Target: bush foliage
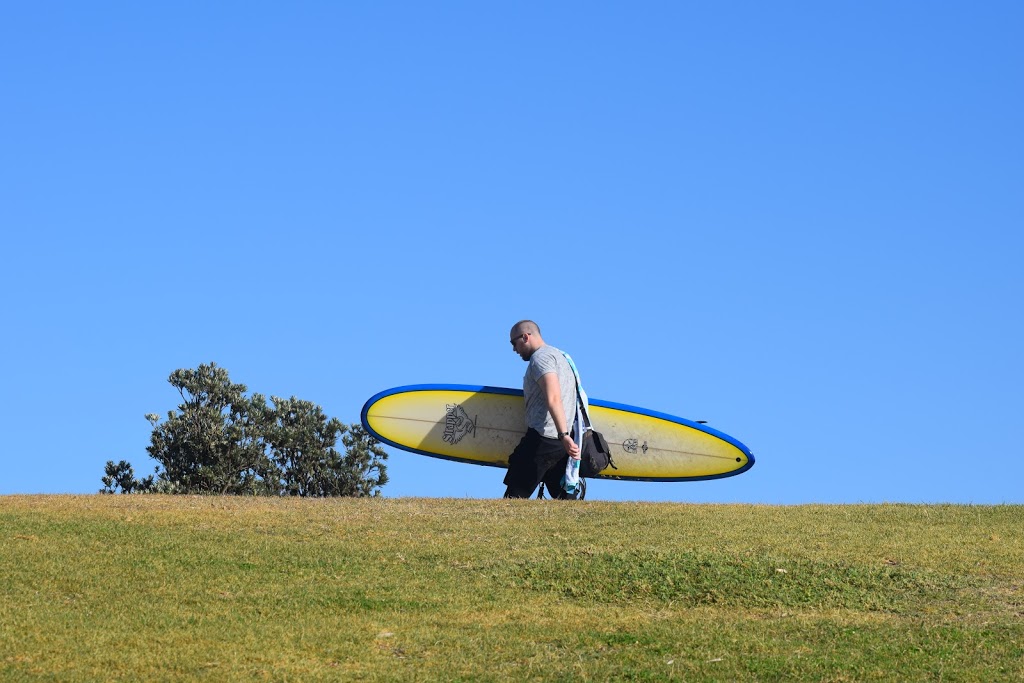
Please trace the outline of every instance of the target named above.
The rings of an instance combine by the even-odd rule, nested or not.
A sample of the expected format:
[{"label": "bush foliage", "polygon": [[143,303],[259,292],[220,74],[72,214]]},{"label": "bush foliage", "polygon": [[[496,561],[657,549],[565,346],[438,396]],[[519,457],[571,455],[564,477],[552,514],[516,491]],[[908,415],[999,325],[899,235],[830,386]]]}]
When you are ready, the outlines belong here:
[{"label": "bush foliage", "polygon": [[[346,425],[336,418],[329,418],[319,405],[296,398],[266,397],[257,393],[248,396],[246,385],[233,383],[226,370],[212,363],[174,371],[167,380],[180,394],[182,403],[162,421],[157,414],[146,415],[153,427],[147,453],[160,464],[153,475],[138,480],[129,462],[106,462],[103,493],[169,493],[302,496],[374,496],[387,481],[384,449],[358,424]],[[344,451],[337,449],[339,438]]]}]

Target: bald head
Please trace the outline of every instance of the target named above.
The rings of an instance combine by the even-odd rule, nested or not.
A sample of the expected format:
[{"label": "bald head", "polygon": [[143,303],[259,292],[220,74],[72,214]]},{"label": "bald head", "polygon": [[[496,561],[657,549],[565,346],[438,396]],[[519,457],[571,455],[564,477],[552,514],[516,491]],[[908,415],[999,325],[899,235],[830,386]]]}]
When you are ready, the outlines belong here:
[{"label": "bald head", "polygon": [[540,328],[533,320],[522,320],[514,325],[511,331],[511,335],[526,334],[530,334],[540,336]]},{"label": "bald head", "polygon": [[530,320],[522,320],[513,326],[510,333],[510,340],[513,349],[524,361],[529,360],[534,352],[545,345],[540,333],[539,326],[534,322]]}]

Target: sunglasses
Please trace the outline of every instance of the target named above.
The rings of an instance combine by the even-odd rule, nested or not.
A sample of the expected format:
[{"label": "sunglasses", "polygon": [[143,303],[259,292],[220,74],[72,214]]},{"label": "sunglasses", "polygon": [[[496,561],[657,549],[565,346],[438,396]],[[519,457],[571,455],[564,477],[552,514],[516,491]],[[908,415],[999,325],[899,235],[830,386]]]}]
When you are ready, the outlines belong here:
[{"label": "sunglasses", "polygon": [[520,341],[525,339],[531,333],[523,333],[511,339],[510,343],[514,349],[518,341]]}]

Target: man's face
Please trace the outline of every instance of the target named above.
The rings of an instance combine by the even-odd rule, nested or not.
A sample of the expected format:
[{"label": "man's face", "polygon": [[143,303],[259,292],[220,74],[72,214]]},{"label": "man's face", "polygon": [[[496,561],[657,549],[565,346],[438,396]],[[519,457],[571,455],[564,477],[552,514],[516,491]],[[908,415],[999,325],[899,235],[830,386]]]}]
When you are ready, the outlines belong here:
[{"label": "man's face", "polygon": [[510,342],[514,351],[525,361],[529,361],[533,351],[530,341],[531,334],[527,332],[520,332],[514,331],[510,337]]}]

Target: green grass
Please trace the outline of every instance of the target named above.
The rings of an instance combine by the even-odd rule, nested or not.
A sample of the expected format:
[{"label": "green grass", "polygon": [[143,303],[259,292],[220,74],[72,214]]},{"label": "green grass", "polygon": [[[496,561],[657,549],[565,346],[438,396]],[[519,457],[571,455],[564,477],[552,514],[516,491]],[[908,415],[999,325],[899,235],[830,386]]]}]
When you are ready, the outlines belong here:
[{"label": "green grass", "polygon": [[1014,681],[1024,679],[1024,506],[810,506],[788,507],[489,500],[306,500],[141,496],[0,497],[0,680],[503,680]]}]

